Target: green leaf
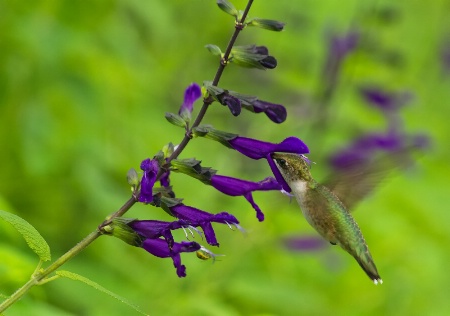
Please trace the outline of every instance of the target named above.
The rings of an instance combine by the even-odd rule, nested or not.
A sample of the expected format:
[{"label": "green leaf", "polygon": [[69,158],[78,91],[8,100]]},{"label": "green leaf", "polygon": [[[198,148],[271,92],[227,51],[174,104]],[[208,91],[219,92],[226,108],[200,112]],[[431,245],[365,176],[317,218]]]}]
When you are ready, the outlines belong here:
[{"label": "green leaf", "polygon": [[180,115],[168,112],[165,113],[165,118],[172,124],[176,126],[182,127],[186,127],[186,120],[181,117]]},{"label": "green leaf", "polygon": [[106,294],[127,305],[135,310],[141,314],[145,315],[149,315],[144,312],[136,305],[132,303],[126,299],[108,290],[97,283],[92,281],[89,279],[80,275],[67,271],[61,270],[54,272],[59,276],[82,282]]},{"label": "green leaf", "polygon": [[238,12],[236,8],[235,8],[233,4],[226,0],[217,0],[217,4],[221,10],[237,18],[238,14]]},{"label": "green leaf", "polygon": [[255,18],[253,19],[246,24],[249,26],[253,26],[262,28],[267,30],[276,31],[278,32],[283,30],[284,28],[285,23],[273,20]]},{"label": "green leaf", "polygon": [[211,44],[207,44],[206,46],[205,44],[205,48],[207,48],[209,52],[216,56],[222,56],[222,53],[219,47],[215,45]]},{"label": "green leaf", "polygon": [[34,227],[26,221],[20,217],[14,214],[1,210],[0,211],[0,218],[1,218],[11,224],[24,238],[29,247],[37,254],[42,261],[47,261],[51,260],[50,248],[46,241]]}]

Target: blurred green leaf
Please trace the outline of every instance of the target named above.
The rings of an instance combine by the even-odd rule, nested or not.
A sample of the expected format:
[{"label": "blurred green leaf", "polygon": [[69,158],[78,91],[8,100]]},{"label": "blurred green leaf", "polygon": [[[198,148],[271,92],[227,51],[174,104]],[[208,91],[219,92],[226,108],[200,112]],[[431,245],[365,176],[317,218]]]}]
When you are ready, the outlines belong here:
[{"label": "blurred green leaf", "polygon": [[49,246],[45,240],[35,228],[25,220],[18,216],[14,214],[1,210],[0,211],[0,217],[4,220],[11,224],[24,238],[29,247],[39,256],[42,261],[47,261],[51,260],[51,255]]},{"label": "blurred green leaf", "polygon": [[78,274],[63,270],[58,270],[60,271],[56,271],[56,274],[62,277],[68,278],[74,280],[82,282],[92,287],[97,290],[102,292],[106,294],[127,305],[135,310],[141,314],[145,315],[149,315],[144,312],[136,305],[132,303],[128,300],[108,290],[97,283],[85,277]]}]

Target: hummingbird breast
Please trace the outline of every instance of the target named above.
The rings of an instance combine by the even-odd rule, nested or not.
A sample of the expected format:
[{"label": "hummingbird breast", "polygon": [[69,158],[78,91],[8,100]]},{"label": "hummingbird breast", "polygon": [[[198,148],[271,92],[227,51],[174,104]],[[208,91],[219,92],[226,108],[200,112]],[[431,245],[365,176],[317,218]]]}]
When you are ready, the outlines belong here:
[{"label": "hummingbird breast", "polygon": [[316,183],[311,183],[306,181],[299,180],[291,182],[291,188],[301,209],[302,213],[309,224],[324,238],[328,241],[334,244],[338,243],[342,246],[339,236],[346,225],[348,221],[352,221],[351,216],[337,197],[330,191]]}]

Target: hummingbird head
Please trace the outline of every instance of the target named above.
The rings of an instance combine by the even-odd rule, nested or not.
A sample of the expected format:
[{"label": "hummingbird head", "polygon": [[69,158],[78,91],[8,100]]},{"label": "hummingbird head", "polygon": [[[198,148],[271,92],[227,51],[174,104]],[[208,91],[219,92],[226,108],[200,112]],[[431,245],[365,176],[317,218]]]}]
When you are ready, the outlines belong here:
[{"label": "hummingbird head", "polygon": [[306,158],[301,155],[294,154],[288,153],[273,153],[271,156],[274,160],[280,172],[285,180],[289,183],[295,181],[310,181],[312,178],[309,170],[310,168]]}]

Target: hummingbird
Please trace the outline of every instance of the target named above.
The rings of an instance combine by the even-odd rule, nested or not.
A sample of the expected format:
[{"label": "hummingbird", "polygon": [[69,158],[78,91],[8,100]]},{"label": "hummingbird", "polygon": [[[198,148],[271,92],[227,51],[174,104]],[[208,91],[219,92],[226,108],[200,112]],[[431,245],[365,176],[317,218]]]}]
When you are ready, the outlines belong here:
[{"label": "hummingbird", "polygon": [[[307,221],[322,237],[333,245],[338,245],[354,257],[360,266],[373,282],[376,285],[383,282],[378,272],[367,245],[358,225],[344,204],[345,199],[343,185],[342,181],[337,180],[328,187],[319,183],[311,177],[310,168],[310,163],[306,156],[288,153],[273,153],[272,156],[279,171],[284,179],[291,189],[300,207],[303,214]],[[363,185],[360,187],[350,181],[346,186],[355,185],[355,193],[361,197],[366,194],[368,190],[362,190],[361,187],[368,186],[368,182],[361,181]],[[352,203],[350,199],[347,200]]]}]

